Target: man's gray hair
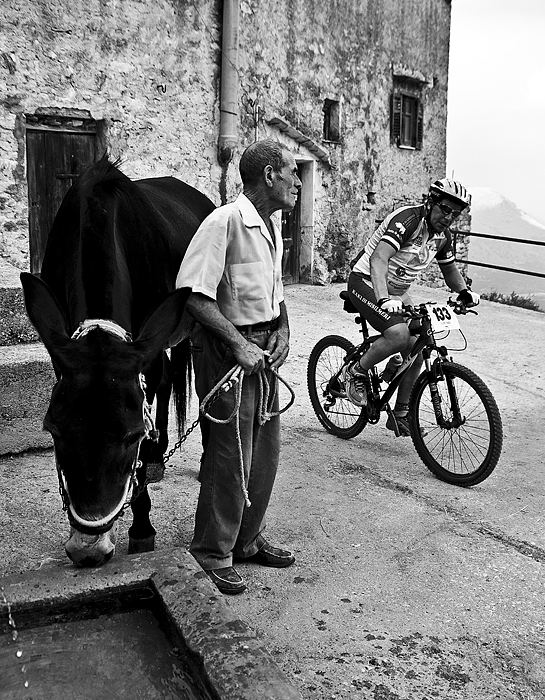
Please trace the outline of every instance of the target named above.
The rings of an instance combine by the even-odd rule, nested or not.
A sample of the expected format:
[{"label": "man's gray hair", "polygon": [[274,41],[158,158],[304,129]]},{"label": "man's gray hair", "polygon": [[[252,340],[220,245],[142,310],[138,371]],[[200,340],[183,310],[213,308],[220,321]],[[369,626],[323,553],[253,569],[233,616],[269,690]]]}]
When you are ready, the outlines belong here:
[{"label": "man's gray hair", "polygon": [[263,174],[263,170],[267,165],[271,165],[276,172],[280,171],[284,163],[284,153],[290,152],[288,148],[280,142],[272,139],[265,139],[260,141],[255,142],[246,148],[241,157],[239,165],[239,169],[243,185],[253,185],[257,183]]}]

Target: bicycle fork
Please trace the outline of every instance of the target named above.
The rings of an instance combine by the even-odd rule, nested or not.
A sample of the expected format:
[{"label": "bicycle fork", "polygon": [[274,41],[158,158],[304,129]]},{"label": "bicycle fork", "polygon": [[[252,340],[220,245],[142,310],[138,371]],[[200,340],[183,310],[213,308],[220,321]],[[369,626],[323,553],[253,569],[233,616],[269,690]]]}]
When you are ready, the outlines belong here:
[{"label": "bicycle fork", "polygon": [[[426,370],[430,375],[429,388],[437,425],[443,429],[456,429],[465,423],[465,418],[461,414],[453,376],[449,373],[443,373],[443,358],[437,358],[432,364],[429,357],[425,358]],[[446,419],[443,413],[443,401],[438,386],[438,381],[445,381],[448,393],[450,406],[451,419]]]}]

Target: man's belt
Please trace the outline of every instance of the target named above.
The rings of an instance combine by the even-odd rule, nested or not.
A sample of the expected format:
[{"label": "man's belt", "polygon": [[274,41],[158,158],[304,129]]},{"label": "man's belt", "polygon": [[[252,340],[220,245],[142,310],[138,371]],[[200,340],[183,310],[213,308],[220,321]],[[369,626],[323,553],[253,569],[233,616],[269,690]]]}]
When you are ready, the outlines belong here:
[{"label": "man's belt", "polygon": [[279,323],[279,319],[278,317],[270,321],[253,324],[250,325],[236,326],[236,329],[242,334],[248,335],[253,333],[271,331],[277,330]]}]

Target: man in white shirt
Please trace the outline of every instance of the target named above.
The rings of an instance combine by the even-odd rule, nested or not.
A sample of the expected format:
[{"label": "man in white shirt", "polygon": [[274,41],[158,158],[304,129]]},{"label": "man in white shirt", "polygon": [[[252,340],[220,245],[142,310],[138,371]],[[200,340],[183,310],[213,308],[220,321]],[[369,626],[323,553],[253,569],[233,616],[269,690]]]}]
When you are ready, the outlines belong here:
[{"label": "man in white shirt", "polygon": [[[268,368],[278,369],[287,357],[289,349],[289,328],[282,283],[282,240],[280,232],[270,217],[276,210],[293,210],[301,186],[294,157],[286,147],[274,140],[262,140],[250,145],[242,155],[239,166],[244,192],[232,203],[218,208],[205,219],[190,243],[177,279],[177,287],[190,287],[192,292],[186,307],[197,322],[192,335],[192,344],[196,391],[201,401],[231,368],[238,364],[245,370],[239,418],[245,485],[251,505],[247,507],[241,484],[239,446],[234,423],[219,424],[205,420],[201,423],[204,451],[200,474],[201,485],[190,551],[221,592],[234,594],[244,591],[247,585],[233,566],[233,560],[276,567],[289,567],[295,560],[291,553],[271,546],[264,538],[265,517],[278,466],[280,442],[280,418],[275,415],[263,424],[258,418],[260,391],[260,373]],[[233,397],[223,392],[213,406],[213,415],[226,419],[233,411]],[[268,371],[267,380],[274,384],[276,378]],[[278,409],[277,395],[273,411]]]}]

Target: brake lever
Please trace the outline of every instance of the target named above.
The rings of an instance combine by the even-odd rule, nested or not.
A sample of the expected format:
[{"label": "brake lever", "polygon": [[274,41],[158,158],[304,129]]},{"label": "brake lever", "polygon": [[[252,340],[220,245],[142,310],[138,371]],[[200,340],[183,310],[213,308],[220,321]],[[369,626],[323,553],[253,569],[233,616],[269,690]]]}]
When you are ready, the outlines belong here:
[{"label": "brake lever", "polygon": [[467,307],[463,302],[450,298],[449,297],[447,303],[453,310],[456,315],[465,315],[469,313],[473,314],[478,315],[478,312],[472,309]]},{"label": "brake lever", "polygon": [[469,313],[473,314],[478,315],[478,312],[458,302],[452,305],[453,310],[456,315],[466,315]]}]

